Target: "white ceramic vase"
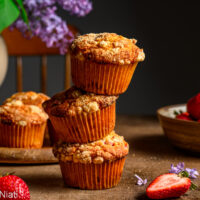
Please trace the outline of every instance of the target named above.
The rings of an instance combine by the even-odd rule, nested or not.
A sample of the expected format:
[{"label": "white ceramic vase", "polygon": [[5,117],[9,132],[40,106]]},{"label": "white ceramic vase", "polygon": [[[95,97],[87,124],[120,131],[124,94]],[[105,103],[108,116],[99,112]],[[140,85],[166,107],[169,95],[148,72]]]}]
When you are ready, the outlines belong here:
[{"label": "white ceramic vase", "polygon": [[6,75],[8,64],[8,55],[6,45],[1,35],[0,36],[0,87],[3,82]]}]

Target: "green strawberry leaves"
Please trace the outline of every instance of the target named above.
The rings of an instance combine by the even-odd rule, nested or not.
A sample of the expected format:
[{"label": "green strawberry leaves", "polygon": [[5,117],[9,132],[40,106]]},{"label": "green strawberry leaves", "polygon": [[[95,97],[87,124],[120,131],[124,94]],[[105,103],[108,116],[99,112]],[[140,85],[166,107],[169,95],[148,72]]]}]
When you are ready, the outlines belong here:
[{"label": "green strawberry leaves", "polygon": [[[189,178],[190,176],[188,172],[187,171],[183,171],[179,173],[178,176],[181,177],[185,177]],[[193,190],[197,190],[198,188],[198,186],[192,182],[191,183],[190,189]]]}]

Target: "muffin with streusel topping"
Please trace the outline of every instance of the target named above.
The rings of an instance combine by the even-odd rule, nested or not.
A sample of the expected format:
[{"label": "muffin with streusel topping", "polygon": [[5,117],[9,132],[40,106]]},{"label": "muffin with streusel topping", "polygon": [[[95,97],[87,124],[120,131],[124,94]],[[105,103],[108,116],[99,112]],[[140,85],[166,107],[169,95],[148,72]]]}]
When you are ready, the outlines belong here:
[{"label": "muffin with streusel topping", "polygon": [[37,93],[32,91],[29,91],[25,92],[19,92],[14,94],[9,98],[6,99],[4,103],[5,105],[5,103],[9,103],[13,101],[18,100],[23,102],[23,104],[28,105],[34,105],[39,107],[42,108],[42,103],[47,100],[49,99],[49,97],[42,93]]},{"label": "muffin with streusel topping", "polygon": [[125,156],[128,154],[129,148],[128,143],[125,142],[123,137],[118,135],[113,131],[109,135],[100,140],[93,142],[85,144],[81,144],[77,143],[73,144],[61,143],[56,145],[53,150],[54,154],[59,160],[60,165],[63,178],[65,182],[68,186],[81,188],[84,189],[101,189],[110,188],[117,185],[120,179],[122,173],[125,160]]},{"label": "muffin with streusel topping", "polygon": [[137,47],[135,39],[129,39],[117,34],[113,33],[101,33],[97,34],[91,33],[80,36],[76,39],[73,42],[70,49],[71,59],[71,67],[72,79],[74,83],[77,87],[82,89],[88,92],[92,92],[98,94],[116,95],[125,92],[129,85],[138,62],[143,61],[145,57],[143,50]]},{"label": "muffin with streusel topping", "polygon": [[[28,105],[34,105],[39,107],[43,109],[42,107],[42,103],[50,98],[46,95],[42,93],[37,93],[33,91],[27,91],[25,92],[19,92],[14,94],[10,97],[5,100],[4,103],[9,103],[14,100],[18,100],[23,102],[23,104]],[[53,130],[50,127],[50,122],[48,119],[48,125],[45,131],[44,140],[44,145],[45,145],[49,146],[51,142],[50,141],[50,132]]]},{"label": "muffin with streusel topping", "polygon": [[92,93],[88,93],[77,88],[73,86],[66,91],[57,94],[43,104],[44,110],[46,111],[55,130],[55,134],[54,139],[55,141],[59,140],[70,143],[85,143],[97,140],[102,138],[109,134],[114,128],[115,124],[115,102],[118,97],[116,96],[111,96],[97,95]]},{"label": "muffin with streusel topping", "polygon": [[12,101],[6,102],[2,105],[0,107],[0,146],[8,147],[27,148],[41,148],[43,143],[44,134],[46,126],[46,122],[48,118],[48,116],[43,110],[43,109],[37,106],[24,104],[22,100],[18,100],[14,99]]}]

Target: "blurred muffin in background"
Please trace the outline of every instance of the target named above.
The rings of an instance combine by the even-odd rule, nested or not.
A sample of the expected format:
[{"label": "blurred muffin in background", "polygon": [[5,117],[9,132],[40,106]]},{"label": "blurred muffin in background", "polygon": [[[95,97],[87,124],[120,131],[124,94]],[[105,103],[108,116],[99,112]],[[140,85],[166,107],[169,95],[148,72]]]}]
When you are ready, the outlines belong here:
[{"label": "blurred muffin in background", "polygon": [[23,102],[23,104],[27,105],[31,105],[40,106],[38,107],[42,108],[42,103],[47,100],[49,99],[49,97],[42,93],[37,93],[32,91],[28,91],[26,92],[19,92],[14,94],[9,98],[6,99],[4,103],[5,105],[5,103],[9,103],[13,101],[18,100]]},{"label": "blurred muffin in background", "polygon": [[40,148],[42,147],[45,130],[46,126],[46,122],[48,118],[48,116],[43,110],[43,109],[37,106],[33,105],[28,105],[24,104],[21,100],[14,100],[0,106],[0,146],[6,147],[29,148]]}]

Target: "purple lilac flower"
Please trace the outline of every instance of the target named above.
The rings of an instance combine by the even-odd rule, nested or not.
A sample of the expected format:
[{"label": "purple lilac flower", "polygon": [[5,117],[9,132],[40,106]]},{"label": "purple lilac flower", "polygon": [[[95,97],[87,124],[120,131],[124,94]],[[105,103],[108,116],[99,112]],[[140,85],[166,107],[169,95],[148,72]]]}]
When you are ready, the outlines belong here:
[{"label": "purple lilac flower", "polygon": [[[74,37],[72,33],[68,28],[66,22],[61,19],[56,13],[57,7],[55,6],[57,1],[65,9],[69,11],[73,14],[75,14],[79,16],[83,16],[90,12],[92,8],[92,4],[87,0],[48,0],[24,0],[23,2],[28,16],[29,22],[29,26],[23,22],[24,21],[20,18],[16,21],[12,27],[13,28],[15,27],[21,31],[26,38],[27,36],[31,37],[36,36],[40,38],[44,42],[46,43],[47,47],[55,47],[60,49],[60,54],[65,54],[69,45],[73,41]],[[31,35],[27,34],[31,32]]]},{"label": "purple lilac flower", "polygon": [[170,168],[169,172],[172,173],[178,174],[182,172],[187,172],[189,177],[189,178],[196,179],[197,177],[198,175],[199,177],[199,173],[194,167],[193,169],[189,168],[186,168],[185,170],[185,166],[184,162],[181,162],[176,165],[178,166],[174,166],[172,163],[171,166],[171,170]]},{"label": "purple lilac flower", "polygon": [[135,176],[138,180],[137,181],[137,185],[141,186],[146,184],[147,183],[147,179],[145,179],[143,180],[142,178],[135,174]]},{"label": "purple lilac flower", "polygon": [[173,166],[175,165],[171,164],[171,169],[168,171],[171,173],[179,174],[180,172],[184,171],[185,164],[183,163],[185,162],[181,162],[176,165],[178,166]]},{"label": "purple lilac flower", "polygon": [[62,7],[64,9],[70,12],[70,14],[79,16],[80,17],[87,15],[92,9],[92,3],[88,0],[57,0],[57,1]]},{"label": "purple lilac flower", "polygon": [[185,171],[188,172],[190,178],[194,179],[198,178],[196,177],[199,176],[199,172],[194,168],[193,169],[187,168],[186,167]]}]

